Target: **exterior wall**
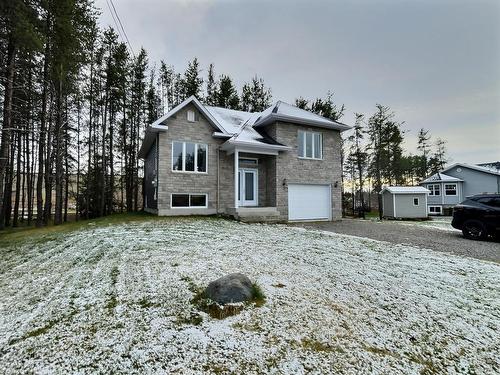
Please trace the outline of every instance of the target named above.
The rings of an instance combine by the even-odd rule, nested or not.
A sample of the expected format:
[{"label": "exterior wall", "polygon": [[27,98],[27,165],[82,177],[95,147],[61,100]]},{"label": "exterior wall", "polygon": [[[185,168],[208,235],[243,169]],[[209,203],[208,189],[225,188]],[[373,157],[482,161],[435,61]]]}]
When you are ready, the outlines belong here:
[{"label": "exterior wall", "polygon": [[[394,194],[396,213],[395,217],[400,218],[425,218],[428,216],[427,211],[426,198],[426,194]],[[419,205],[415,206],[413,203],[413,198],[419,198]]]},{"label": "exterior wall", "polygon": [[[217,165],[219,149],[222,140],[213,138],[212,134],[216,130],[198,111],[194,105],[188,105],[176,114],[175,118],[171,118],[168,123],[168,131],[159,133],[159,159],[158,178],[159,182],[158,191],[158,215],[209,214],[215,214],[217,206]],[[208,144],[207,173],[181,172],[172,171],[172,141],[188,141]],[[201,193],[208,194],[207,208],[171,208],[171,193]],[[187,121],[187,110],[195,110],[197,121],[193,122]]]},{"label": "exterior wall", "polygon": [[[428,195],[428,205],[434,206],[437,205],[441,205],[446,207],[450,207],[455,205],[459,203],[464,200],[462,182],[438,182],[432,183],[428,183],[421,185],[426,188],[429,188],[429,185],[440,185],[440,189],[441,195],[439,196],[434,196]],[[445,185],[450,184],[457,184],[457,196],[449,196],[445,195]]]},{"label": "exterior wall", "polygon": [[[280,217],[283,221],[288,219],[288,183],[316,184],[327,184],[331,186],[332,195],[331,199],[332,203],[332,220],[341,219],[341,157],[340,152],[341,148],[340,143],[341,140],[339,131],[298,125],[282,122],[278,122],[265,128],[271,136],[281,143],[291,147],[291,150],[284,152],[280,152],[276,159],[276,172],[274,182],[276,189],[276,206],[280,213]],[[300,159],[298,156],[298,148],[297,139],[299,130],[312,131],[322,133],[323,143],[323,160],[316,160]]]},{"label": "exterior wall", "polygon": [[[458,178],[463,180],[463,200],[468,196],[484,193],[500,193],[500,176],[484,172],[479,171],[462,166],[457,166],[444,172],[444,173],[450,176]],[[457,172],[457,168],[461,168],[461,172]]]},{"label": "exterior wall", "polygon": [[382,194],[382,198],[383,216],[386,217],[394,217],[394,212],[393,208],[394,208],[393,198],[393,194],[385,190]]}]

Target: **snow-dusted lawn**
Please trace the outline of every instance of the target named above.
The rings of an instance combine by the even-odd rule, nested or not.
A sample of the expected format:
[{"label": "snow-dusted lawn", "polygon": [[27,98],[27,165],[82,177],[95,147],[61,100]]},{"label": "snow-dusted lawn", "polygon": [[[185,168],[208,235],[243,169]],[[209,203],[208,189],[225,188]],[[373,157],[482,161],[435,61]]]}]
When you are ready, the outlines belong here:
[{"label": "snow-dusted lawn", "polygon": [[[0,249],[0,373],[211,373],[410,373],[499,373],[500,366],[500,265],[343,235],[276,225],[251,225],[216,219],[153,219],[148,221],[103,227],[89,225],[86,229],[39,239],[21,245]],[[192,284],[202,286],[221,275],[242,271],[260,284],[268,299],[263,307],[249,307],[240,314],[223,320],[216,320],[202,313],[203,322],[195,325],[197,310],[190,304]]]}]

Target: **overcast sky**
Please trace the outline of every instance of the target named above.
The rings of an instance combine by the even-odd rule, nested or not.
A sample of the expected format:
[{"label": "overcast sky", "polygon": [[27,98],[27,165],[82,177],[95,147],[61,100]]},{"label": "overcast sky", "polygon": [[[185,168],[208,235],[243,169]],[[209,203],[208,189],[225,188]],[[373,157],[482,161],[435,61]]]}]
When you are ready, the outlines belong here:
[{"label": "overcast sky", "polygon": [[[273,99],[292,103],[297,96],[312,98],[325,96],[328,90],[334,91],[336,103],[344,103],[348,110],[342,121],[352,126],[354,112],[373,114],[376,102],[390,106],[396,113],[396,119],[405,122],[404,128],[408,131],[406,148],[415,153],[416,133],[422,127],[429,129],[434,139],[440,137],[446,140],[452,162],[480,163],[500,160],[500,0],[470,0],[418,0],[284,1],[140,0],[113,0],[134,50],[138,51],[141,46],[146,49],[152,62],[162,59],[182,72],[193,57],[199,57],[205,75],[209,63],[214,63],[216,72],[230,75],[239,87],[257,73],[272,89]],[[114,25],[106,0],[96,0],[101,10],[101,26]]]}]

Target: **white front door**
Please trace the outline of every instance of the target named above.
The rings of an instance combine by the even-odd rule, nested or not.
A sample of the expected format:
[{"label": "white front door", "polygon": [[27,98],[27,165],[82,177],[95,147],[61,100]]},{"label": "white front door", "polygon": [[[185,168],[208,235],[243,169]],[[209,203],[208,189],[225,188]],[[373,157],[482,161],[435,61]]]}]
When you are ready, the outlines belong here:
[{"label": "white front door", "polygon": [[241,168],[238,173],[239,189],[239,206],[258,206],[258,173],[257,169],[253,169]]}]

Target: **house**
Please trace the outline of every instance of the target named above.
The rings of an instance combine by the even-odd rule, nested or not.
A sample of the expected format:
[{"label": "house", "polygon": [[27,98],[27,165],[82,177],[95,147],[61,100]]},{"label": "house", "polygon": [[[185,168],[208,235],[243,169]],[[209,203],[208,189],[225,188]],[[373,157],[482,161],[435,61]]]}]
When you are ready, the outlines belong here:
[{"label": "house", "polygon": [[462,163],[456,163],[431,176],[419,183],[430,191],[428,199],[428,212],[432,215],[436,215],[451,214],[451,208],[455,205],[463,201],[466,197],[483,193],[496,193],[500,192],[500,172],[495,168],[490,168],[485,166],[473,165]]},{"label": "house", "polygon": [[139,156],[145,160],[144,210],[159,215],[207,215],[218,214],[229,215],[241,220],[333,220],[341,218],[341,132],[351,128],[344,124],[327,119],[283,102],[277,102],[262,112],[253,113],[203,105],[200,101],[192,96],[147,127]]},{"label": "house", "polygon": [[430,191],[420,186],[403,187],[399,186],[391,186],[383,188],[380,193],[382,196],[382,205],[383,217],[387,218],[408,219],[406,218],[422,219],[428,217],[427,210],[427,197]]}]

